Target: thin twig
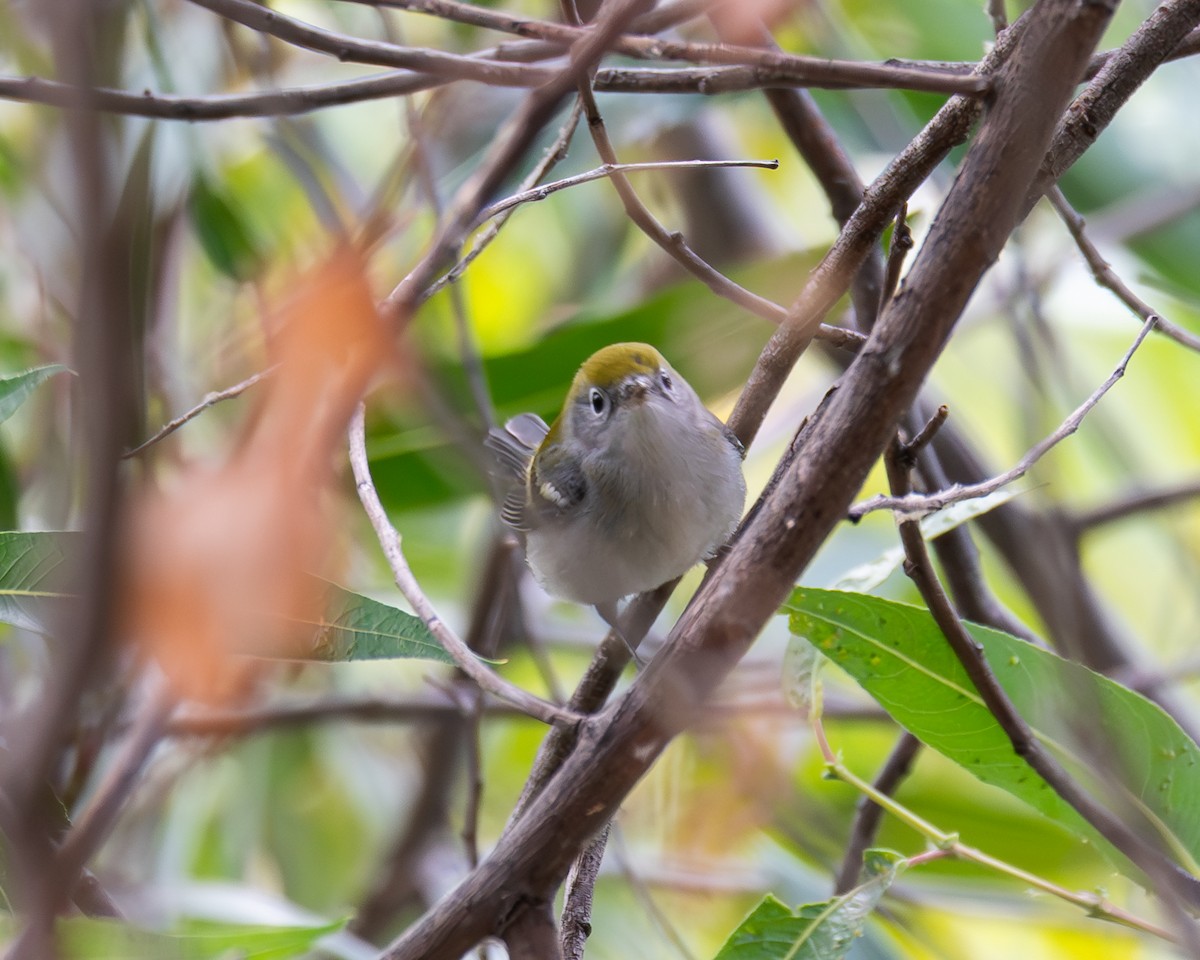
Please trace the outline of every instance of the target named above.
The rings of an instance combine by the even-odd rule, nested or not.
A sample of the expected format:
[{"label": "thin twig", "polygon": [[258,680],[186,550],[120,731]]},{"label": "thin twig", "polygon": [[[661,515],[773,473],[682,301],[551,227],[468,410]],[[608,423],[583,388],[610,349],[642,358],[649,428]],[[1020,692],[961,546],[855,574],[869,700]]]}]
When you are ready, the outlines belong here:
[{"label": "thin twig", "polygon": [[[546,176],[552,168],[566,157],[568,148],[582,115],[582,107],[577,99],[569,115],[556,136],[539,161],[519,185],[519,191],[529,191]],[[444,275],[428,287],[423,296],[425,300],[448,284],[456,281],[476,258],[491,244],[514,211],[510,210],[498,215],[474,241],[470,250]]]},{"label": "thin twig", "polygon": [[1200,497],[1200,477],[1154,490],[1137,491],[1092,508],[1077,511],[1068,517],[1068,521],[1077,534],[1089,531],[1103,525],[1121,520],[1141,512],[1168,507]]},{"label": "thin twig", "polygon": [[544,701],[501,678],[481,662],[438,614],[414,577],[402,550],[399,535],[388,519],[371,479],[365,444],[364,407],[360,404],[351,420],[349,431],[350,460],[360,501],[374,529],[391,568],[397,586],[430,631],[453,658],[457,666],[484,690],[514,705],[530,716],[548,724],[561,723],[573,724],[581,718],[577,714]]},{"label": "thin twig", "polygon": [[579,95],[594,145],[605,167],[613,170],[609,178],[619,197],[626,214],[636,227],[691,274],[706,284],[713,292],[758,315],[779,324],[788,314],[783,307],[743,287],[723,274],[696,253],[688,244],[681,233],[668,231],[640,199],[629,180],[620,169],[621,165],[597,105],[590,78],[583,78],[578,85]]},{"label": "thin twig", "polygon": [[1047,197],[1067,228],[1088,265],[1097,284],[1109,290],[1124,304],[1144,321],[1154,319],[1159,330],[1175,341],[1194,350],[1200,351],[1200,337],[1185,330],[1167,320],[1133,292],[1121,279],[1104,258],[1085,232],[1086,221],[1072,206],[1057,185],[1047,191]]},{"label": "thin twig", "polygon": [[1055,431],[1031,448],[1014,467],[1004,473],[978,483],[966,485],[957,484],[939,492],[928,494],[909,494],[902,496],[876,496],[851,507],[847,514],[855,523],[868,513],[883,509],[889,509],[906,519],[916,519],[961,501],[984,496],[1024,476],[1041,457],[1078,430],[1087,414],[1124,374],[1131,358],[1146,337],[1157,324],[1157,317],[1151,316],[1142,327],[1119,364],[1099,388],[1084,401]]},{"label": "thin twig", "polygon": [[479,214],[478,224],[521,204],[539,201],[558,191],[581,184],[632,172],[655,170],[684,169],[707,167],[739,167],[778,170],[779,160],[694,160],[641,162],[635,163],[607,163],[595,169],[514,194],[487,207]]},{"label": "thin twig", "polygon": [[[1011,743],[1014,752],[1071,807],[1104,838],[1156,883],[1174,892],[1190,905],[1200,903],[1200,882],[1089,794],[1045,747],[1016,708],[989,665],[981,645],[968,632],[953,607],[936,574],[918,521],[898,512],[899,533],[906,554],[905,571],[915,583],[931,615],[986,706]],[[901,461],[899,441],[892,444],[885,459],[889,483],[901,501],[911,487],[908,470]],[[1143,335],[1149,331],[1150,323],[1143,330]]]},{"label": "thin twig", "polygon": [[157,433],[122,455],[126,459],[136,456],[173,433],[206,410],[219,403],[237,397],[272,373],[275,367],[270,367],[256,373],[240,382],[223,390],[206,394],[201,402],[166,424]]},{"label": "thin twig", "polygon": [[947,420],[949,415],[949,407],[942,403],[911,440],[904,443],[900,452],[904,463],[910,468],[916,463],[917,458],[928,445]]}]

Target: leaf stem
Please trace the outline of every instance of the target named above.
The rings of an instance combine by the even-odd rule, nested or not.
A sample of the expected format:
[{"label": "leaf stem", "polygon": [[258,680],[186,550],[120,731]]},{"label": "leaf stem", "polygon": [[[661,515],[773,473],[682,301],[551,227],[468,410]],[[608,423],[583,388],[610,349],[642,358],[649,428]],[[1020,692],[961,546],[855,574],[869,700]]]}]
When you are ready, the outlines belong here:
[{"label": "leaf stem", "polygon": [[[941,830],[890,796],[878,790],[852,772],[839,757],[825,751],[829,748],[820,720],[813,721],[826,759],[826,778],[839,780],[853,787],[893,816],[926,838],[941,854],[976,864],[1019,881],[1040,891],[1080,907],[1093,917],[1146,933],[1167,941],[1176,942],[1176,937],[1168,931],[1113,904],[1098,894],[1073,891],[961,842],[957,833],[949,833]],[[937,858],[923,854],[908,860],[908,866],[916,866]]]}]

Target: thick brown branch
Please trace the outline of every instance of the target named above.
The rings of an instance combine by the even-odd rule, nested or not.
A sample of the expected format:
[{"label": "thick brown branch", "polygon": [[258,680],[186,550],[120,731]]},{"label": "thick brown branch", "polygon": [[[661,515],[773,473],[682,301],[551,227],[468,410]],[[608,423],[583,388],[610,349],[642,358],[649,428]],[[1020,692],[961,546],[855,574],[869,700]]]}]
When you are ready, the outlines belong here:
[{"label": "thick brown branch", "polygon": [[[755,86],[777,83],[825,87],[893,86],[949,94],[983,94],[989,86],[985,78],[960,71],[894,63],[868,63],[803,56],[735,44],[694,43],[657,37],[625,35],[614,38],[611,48],[614,53],[646,59],[727,65],[742,68],[736,75],[738,87],[722,88],[720,79],[712,78],[713,88],[701,92],[718,92],[724,89],[746,89],[739,85],[753,77]],[[359,0],[370,4],[419,11],[528,38],[569,45],[578,41],[585,31],[583,27],[525,17],[472,4],[433,0]],[[205,4],[230,0],[194,0]]]}]

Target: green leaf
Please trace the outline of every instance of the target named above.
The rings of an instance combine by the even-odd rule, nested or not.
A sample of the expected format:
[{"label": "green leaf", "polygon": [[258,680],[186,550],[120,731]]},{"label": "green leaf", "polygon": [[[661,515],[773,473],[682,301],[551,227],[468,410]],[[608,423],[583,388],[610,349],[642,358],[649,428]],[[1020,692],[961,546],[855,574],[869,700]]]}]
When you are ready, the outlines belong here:
[{"label": "green leaf", "polygon": [[336,932],[344,926],[344,920],[317,926],[272,926],[206,922],[190,922],[179,932],[155,932],[112,920],[77,917],[58,921],[56,930],[61,951],[66,960],[223,960],[234,957],[244,960],[289,960],[306,954],[320,938]]},{"label": "green leaf", "polygon": [[198,176],[193,185],[188,204],[189,215],[199,241],[209,259],[219,271],[238,281],[250,279],[257,273],[262,263],[262,253],[249,225],[235,204],[203,176]]},{"label": "green leaf", "polygon": [[867,919],[873,911],[905,861],[898,853],[882,850],[868,850],[863,858],[868,880],[845,894],[825,901],[803,905],[793,910],[771,895],[765,897],[730,936],[714,960],[838,960],[845,956],[860,935]]},{"label": "green leaf", "polygon": [[[311,589],[327,593],[325,616],[316,623],[307,659],[326,662],[400,658],[424,659],[453,664],[453,660],[418,617],[389,605],[350,592],[314,577]],[[77,553],[80,535],[74,532],[0,532],[0,621],[45,633],[52,603],[68,598],[69,559]]]},{"label": "green leaf", "polygon": [[65,366],[57,364],[49,364],[12,376],[0,378],[0,424],[11,417],[24,402],[36,387],[53,375],[68,370]]},{"label": "green leaf", "polygon": [[0,530],[0,621],[38,632],[46,632],[53,602],[69,597],[65,587],[69,582],[69,560],[79,539],[78,534],[61,532],[28,533]]},{"label": "green leaf", "polygon": [[[1121,785],[1117,805],[1142,811],[1149,828],[1157,830],[1184,866],[1194,871],[1200,852],[1200,749],[1160,706],[1109,679],[1006,633],[967,623],[968,631],[982,646],[997,679],[1040,741],[1079,781],[1101,797],[1111,793],[1113,781]],[[984,781],[1020,798],[1054,820],[1096,840],[1095,831],[1015,754],[1009,739],[985,705],[927,609],[862,594],[797,588],[784,606],[792,633],[803,637],[854,678],[907,730]],[[1076,746],[1081,732],[1103,746],[1108,763],[1098,773]],[[1137,875],[1131,865],[1102,842],[1120,868]]]},{"label": "green leaf", "polygon": [[423,659],[453,664],[453,659],[437,641],[420,618],[402,610],[328,584],[329,595],[324,620],[317,625],[308,659],[331,662],[402,658]]}]

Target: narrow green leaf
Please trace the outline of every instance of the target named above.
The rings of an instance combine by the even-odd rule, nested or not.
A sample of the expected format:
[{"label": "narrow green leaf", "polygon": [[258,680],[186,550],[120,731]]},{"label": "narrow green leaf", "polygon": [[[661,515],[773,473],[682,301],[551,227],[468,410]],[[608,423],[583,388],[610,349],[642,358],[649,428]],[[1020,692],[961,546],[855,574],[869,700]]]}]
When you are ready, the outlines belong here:
[{"label": "narrow green leaf", "polygon": [[198,176],[194,182],[188,203],[188,213],[198,239],[207,256],[217,269],[235,280],[248,280],[257,273],[262,263],[262,254],[250,227],[232,200],[203,176]]},{"label": "narrow green leaf", "polygon": [[898,853],[882,850],[869,850],[863,859],[868,880],[846,894],[825,901],[803,905],[793,910],[770,894],[765,897],[730,936],[714,960],[839,960],[844,957],[861,934],[866,921],[894,879],[904,860]]},{"label": "narrow green leaf", "polygon": [[344,926],[344,920],[317,926],[274,926],[205,922],[192,922],[179,932],[159,932],[144,929],[113,920],[77,917],[60,920],[56,928],[61,951],[66,960],[222,960],[233,957],[243,960],[289,960],[306,954],[320,938],[336,932]]},{"label": "narrow green leaf", "polygon": [[0,378],[0,424],[11,417],[24,402],[36,387],[53,375],[68,370],[65,366],[58,364],[49,364],[11,376]]},{"label": "narrow green leaf", "polygon": [[[1115,803],[1141,811],[1186,868],[1193,870],[1200,855],[1200,749],[1158,705],[1109,679],[1006,633],[967,623],[969,632],[982,646],[999,681],[1039,740],[1085,785],[1101,797],[1110,796],[1114,780],[1122,790]],[[904,728],[984,781],[1007,791],[1055,820],[1096,840],[1098,835],[1014,751],[1007,736],[985,706],[927,609],[861,594],[798,588],[781,610],[789,615],[791,632],[805,638],[864,687]],[[1106,768],[1097,772],[1076,747],[1081,733],[1105,750]],[[1137,876],[1133,867],[1102,842],[1119,867]]]},{"label": "narrow green leaf", "polygon": [[46,632],[53,604],[67,597],[66,587],[69,582],[69,560],[78,541],[78,534],[63,532],[44,532],[30,533],[0,530],[0,621],[38,632]]},{"label": "narrow green leaf", "polygon": [[337,587],[329,586],[329,594],[324,620],[317,625],[309,659],[333,662],[400,658],[423,659],[453,664],[452,658],[436,640],[421,619],[405,611]]}]

